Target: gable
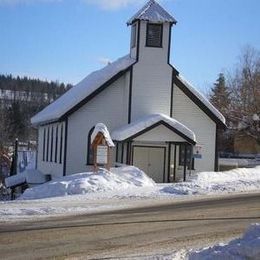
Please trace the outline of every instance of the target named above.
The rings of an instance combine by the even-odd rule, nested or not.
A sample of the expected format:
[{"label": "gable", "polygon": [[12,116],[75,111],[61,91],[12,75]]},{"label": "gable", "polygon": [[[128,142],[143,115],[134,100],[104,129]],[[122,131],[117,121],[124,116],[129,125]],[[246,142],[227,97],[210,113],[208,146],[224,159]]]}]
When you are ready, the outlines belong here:
[{"label": "gable", "polygon": [[[209,100],[197,90],[189,83],[182,77],[177,73],[175,75],[173,80],[175,85],[196,105],[198,107],[213,121],[219,126],[225,129],[226,128],[225,119],[223,115],[208,101]],[[173,99],[173,103],[175,102]]]},{"label": "gable", "polygon": [[152,140],[154,140],[158,142],[187,142],[187,140],[182,137],[175,132],[173,131],[163,124],[160,124],[158,125],[146,132],[134,138],[134,141],[141,141],[148,142]]}]

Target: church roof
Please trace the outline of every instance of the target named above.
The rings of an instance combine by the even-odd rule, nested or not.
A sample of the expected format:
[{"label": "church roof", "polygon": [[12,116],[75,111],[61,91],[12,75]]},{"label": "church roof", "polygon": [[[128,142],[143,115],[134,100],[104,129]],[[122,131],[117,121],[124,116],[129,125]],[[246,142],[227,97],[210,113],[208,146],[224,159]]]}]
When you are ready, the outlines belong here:
[{"label": "church roof", "polygon": [[177,22],[174,17],[170,15],[167,11],[154,0],[151,0],[147,2],[144,7],[139,10],[132,18],[128,20],[127,25],[131,25],[133,23],[137,20],[144,20],[152,22],[167,22],[171,23],[176,24]]},{"label": "church roof", "polygon": [[80,82],[60,97],[37,114],[31,118],[31,123],[34,125],[53,122],[58,120],[76,106],[92,95],[106,84],[115,77],[123,73],[132,65],[137,61],[129,57],[131,55],[127,55],[109,64],[103,68],[90,74]]}]

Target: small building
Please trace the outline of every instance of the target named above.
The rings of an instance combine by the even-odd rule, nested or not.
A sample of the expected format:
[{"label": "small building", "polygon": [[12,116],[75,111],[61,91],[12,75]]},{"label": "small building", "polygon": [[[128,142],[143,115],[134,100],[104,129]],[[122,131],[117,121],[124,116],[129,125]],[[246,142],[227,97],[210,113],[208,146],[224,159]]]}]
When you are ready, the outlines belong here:
[{"label": "small building", "polygon": [[[157,182],[169,182],[181,178],[185,178],[187,172],[210,171],[216,170],[218,165],[217,132],[217,128],[225,128],[225,118],[199,91],[190,84],[170,62],[171,33],[176,21],[167,11],[154,0],[150,0],[126,23],[131,29],[130,53],[101,69],[90,74],[58,99],[40,112],[31,119],[32,124],[38,128],[38,147],[37,168],[45,174],[51,174],[53,177],[67,175],[92,169],[93,161],[93,155],[91,149],[91,135],[96,124],[102,121],[108,128],[116,147],[113,151],[112,158],[113,164],[120,163],[134,165],[142,169]],[[197,156],[192,156],[195,149]]]},{"label": "small building", "polygon": [[255,155],[260,154],[260,143],[258,142],[256,137],[250,135],[244,131],[238,131],[234,136],[234,153],[237,154],[244,154],[244,155],[248,154]]}]

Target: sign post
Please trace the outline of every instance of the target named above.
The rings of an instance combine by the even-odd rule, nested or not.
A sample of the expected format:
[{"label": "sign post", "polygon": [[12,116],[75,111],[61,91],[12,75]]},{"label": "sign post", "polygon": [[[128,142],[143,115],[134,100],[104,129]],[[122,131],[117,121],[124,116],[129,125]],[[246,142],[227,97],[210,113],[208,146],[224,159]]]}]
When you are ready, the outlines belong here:
[{"label": "sign post", "polygon": [[107,170],[110,170],[110,164],[111,166],[110,157],[110,152],[112,147],[114,147],[114,144],[107,129],[105,125],[101,123],[100,123],[96,125],[96,126],[91,137],[92,141],[91,145],[94,152],[94,170],[96,173],[98,169],[98,165],[100,165],[105,166]]}]

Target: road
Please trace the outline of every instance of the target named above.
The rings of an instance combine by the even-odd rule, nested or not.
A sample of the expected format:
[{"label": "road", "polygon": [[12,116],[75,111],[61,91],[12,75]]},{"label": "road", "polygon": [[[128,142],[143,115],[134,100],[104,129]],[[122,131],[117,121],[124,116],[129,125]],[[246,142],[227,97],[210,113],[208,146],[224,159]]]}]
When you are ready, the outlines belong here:
[{"label": "road", "polygon": [[223,241],[227,241],[242,234],[250,223],[260,222],[260,194],[254,194],[234,195],[229,197],[211,198],[180,202],[171,202],[166,204],[119,211],[43,220],[39,221],[0,225],[0,250],[2,259],[41,259],[46,258],[65,259],[69,258],[98,259],[124,258],[126,256],[144,256],[175,251],[184,248],[188,249],[195,248]]}]

